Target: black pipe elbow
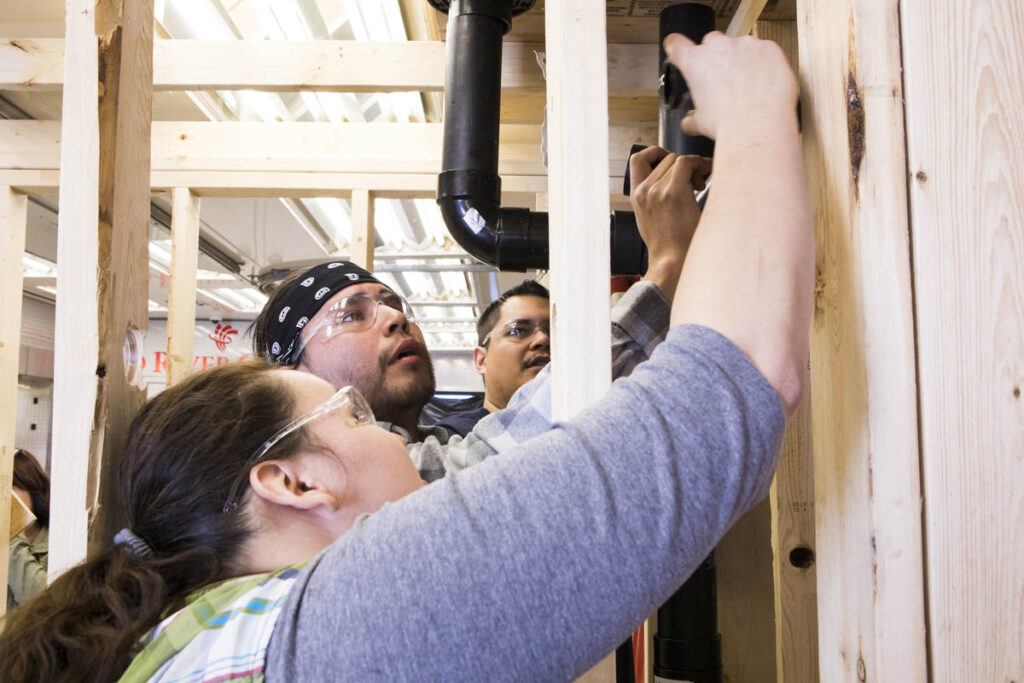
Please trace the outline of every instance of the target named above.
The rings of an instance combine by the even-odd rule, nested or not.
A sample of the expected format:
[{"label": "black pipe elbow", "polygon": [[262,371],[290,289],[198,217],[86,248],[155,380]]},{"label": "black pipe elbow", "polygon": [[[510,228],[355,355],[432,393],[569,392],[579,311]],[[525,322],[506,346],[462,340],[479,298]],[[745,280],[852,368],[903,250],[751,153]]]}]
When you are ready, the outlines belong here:
[{"label": "black pipe elbow", "polygon": [[[511,17],[533,5],[533,0],[439,0],[433,4],[450,11],[446,52],[446,78],[442,168],[438,181],[437,202],[452,238],[474,258],[503,270],[548,269],[548,214],[524,209],[501,207],[501,180],[498,174],[502,37],[509,29]],[[634,222],[617,212],[621,218],[612,217],[612,274],[641,275],[646,267],[646,253]]]}]

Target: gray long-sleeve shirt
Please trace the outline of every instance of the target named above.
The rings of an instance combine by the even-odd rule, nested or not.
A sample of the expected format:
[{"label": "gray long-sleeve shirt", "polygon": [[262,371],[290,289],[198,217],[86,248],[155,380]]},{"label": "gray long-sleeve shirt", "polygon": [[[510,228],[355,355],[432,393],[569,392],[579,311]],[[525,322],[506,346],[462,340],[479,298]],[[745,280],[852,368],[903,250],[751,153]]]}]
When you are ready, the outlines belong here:
[{"label": "gray long-sleeve shirt", "polygon": [[343,681],[530,681],[569,680],[587,670],[669,597],[714,546],[729,526],[767,492],[785,423],[776,393],[738,348],[710,329],[685,325],[672,331],[664,344],[629,377],[616,381],[607,396],[574,419],[469,469],[457,472],[363,519],[307,566],[277,622],[267,656],[267,680]]}]

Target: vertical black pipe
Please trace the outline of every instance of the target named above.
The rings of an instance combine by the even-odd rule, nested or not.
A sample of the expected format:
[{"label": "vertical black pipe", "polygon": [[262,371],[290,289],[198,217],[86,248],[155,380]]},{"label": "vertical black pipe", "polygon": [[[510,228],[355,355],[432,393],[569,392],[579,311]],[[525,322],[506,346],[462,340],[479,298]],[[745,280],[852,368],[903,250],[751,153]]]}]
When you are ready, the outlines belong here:
[{"label": "vertical black pipe", "polygon": [[[721,683],[723,678],[721,644],[717,621],[717,591],[714,556],[712,552],[684,584],[658,611],[657,632],[654,638],[654,675],[665,681],[689,681],[693,683]],[[680,123],[693,106],[687,85],[680,72],[665,59],[663,40],[669,33],[680,33],[699,44],[705,35],[714,29],[715,16],[712,8],[703,4],[684,3],[666,7],[659,16],[659,56],[662,71],[659,86],[659,145],[678,154],[697,154],[708,157],[713,156],[714,142],[706,137],[691,136],[681,132]]]},{"label": "vertical black pipe", "polygon": [[659,84],[659,146],[681,154],[696,154],[708,157],[713,155],[714,143],[711,139],[701,136],[692,136],[682,133],[680,125],[687,112],[693,108],[687,84],[678,69],[666,61],[663,45],[664,38],[671,33],[681,33],[696,43],[700,43],[705,35],[715,28],[715,15],[713,7],[695,3],[681,3],[664,8],[659,15],[659,62],[661,69]]},{"label": "vertical black pipe", "polygon": [[498,166],[502,52],[502,38],[511,25],[511,3],[491,0],[455,0],[450,10],[446,41],[446,76],[442,168],[446,170],[473,170],[497,176]]},{"label": "vertical black pipe", "polygon": [[[533,0],[429,0],[437,9],[449,13],[446,41],[446,78],[442,168],[438,180],[437,204],[453,238],[471,255],[502,270],[523,270],[548,267],[548,215],[544,212],[500,207],[501,179],[498,174],[502,39],[509,28],[512,16],[527,10],[534,4]],[[647,255],[633,218],[619,213],[622,219],[611,223],[612,274],[642,274],[646,270]]]}]

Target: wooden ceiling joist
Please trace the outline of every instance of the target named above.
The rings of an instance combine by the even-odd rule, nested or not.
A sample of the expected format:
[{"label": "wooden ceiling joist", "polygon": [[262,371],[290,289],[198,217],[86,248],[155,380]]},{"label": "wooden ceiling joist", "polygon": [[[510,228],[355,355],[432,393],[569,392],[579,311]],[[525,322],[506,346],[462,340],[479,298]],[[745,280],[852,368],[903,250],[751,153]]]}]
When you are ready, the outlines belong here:
[{"label": "wooden ceiling joist", "polygon": [[[152,128],[152,169],[154,173],[166,171],[337,173],[363,174],[436,174],[440,168],[442,145],[442,124],[190,122],[154,122]],[[42,171],[60,168],[60,121],[0,121],[0,169]],[[547,176],[542,156],[540,126],[516,124],[501,126],[500,174],[516,176]],[[653,125],[611,126],[609,150],[609,176],[622,176],[632,143],[653,144],[657,135]],[[194,187],[190,182],[171,186]]]},{"label": "wooden ceiling joist", "polygon": [[[376,43],[361,41],[222,41],[160,40],[154,45],[154,91],[200,90],[337,91],[350,92],[443,91],[445,75],[444,42],[434,41]],[[30,39],[0,38],[0,90],[53,89],[63,86],[63,39]],[[657,45],[653,44],[608,44],[609,94],[616,97],[656,96],[657,85]],[[546,85],[535,52],[544,52],[544,44],[509,42],[503,46],[502,89],[517,92],[543,92]]]}]

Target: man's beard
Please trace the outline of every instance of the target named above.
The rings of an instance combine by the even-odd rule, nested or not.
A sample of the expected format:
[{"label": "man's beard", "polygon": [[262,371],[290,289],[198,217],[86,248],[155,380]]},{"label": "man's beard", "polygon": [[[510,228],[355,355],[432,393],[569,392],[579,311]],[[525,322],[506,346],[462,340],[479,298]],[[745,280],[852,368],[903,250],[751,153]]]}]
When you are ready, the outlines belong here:
[{"label": "man's beard", "polygon": [[434,394],[436,383],[432,362],[424,347],[420,360],[426,364],[426,372],[421,368],[417,368],[414,376],[404,381],[388,383],[387,373],[390,363],[390,354],[381,354],[376,385],[370,392],[364,392],[376,418],[381,421],[392,422],[400,421],[411,412],[418,414]]}]

